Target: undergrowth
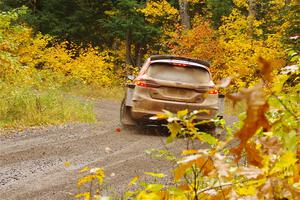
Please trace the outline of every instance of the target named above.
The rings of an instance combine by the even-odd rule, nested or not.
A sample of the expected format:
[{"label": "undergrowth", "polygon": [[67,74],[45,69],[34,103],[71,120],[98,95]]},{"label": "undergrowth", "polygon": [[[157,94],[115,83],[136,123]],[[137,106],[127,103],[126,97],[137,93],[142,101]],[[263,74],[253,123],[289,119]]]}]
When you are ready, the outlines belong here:
[{"label": "undergrowth", "polygon": [[120,101],[124,98],[124,88],[123,88],[119,85],[115,85],[103,87],[96,86],[80,85],[75,85],[71,86],[65,87],[62,89],[66,92],[74,95],[74,94],[79,96],[91,99],[101,99],[103,98],[111,100]]},{"label": "undergrowth", "polygon": [[41,125],[58,124],[68,122],[95,122],[95,116],[93,112],[93,106],[88,103],[79,101],[77,98],[64,95],[59,89],[50,89],[43,91],[38,91],[26,86],[15,86],[13,87],[6,85],[6,87],[2,86],[0,89],[0,128],[14,128]]},{"label": "undergrowth", "polygon": [[59,42],[54,38],[48,35],[37,34],[33,34],[32,28],[20,22],[20,17],[27,13],[27,8],[24,7],[7,12],[1,12],[0,15],[0,122],[0,128],[12,128],[72,122],[91,122],[95,121],[95,115],[93,111],[93,106],[85,101],[79,96],[94,98],[113,98],[120,99],[123,92],[119,89],[120,81],[118,76],[114,70],[111,58],[107,52],[101,52],[91,46],[83,47],[67,42]]}]

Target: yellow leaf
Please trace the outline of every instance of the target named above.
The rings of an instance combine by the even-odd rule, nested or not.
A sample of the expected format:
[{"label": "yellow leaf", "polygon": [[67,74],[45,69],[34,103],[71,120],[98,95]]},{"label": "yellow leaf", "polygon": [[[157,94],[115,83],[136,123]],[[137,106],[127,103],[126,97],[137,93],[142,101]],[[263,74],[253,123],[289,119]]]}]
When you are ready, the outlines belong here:
[{"label": "yellow leaf", "polygon": [[83,168],[78,172],[82,173],[90,170],[90,168],[86,166],[86,167]]},{"label": "yellow leaf", "polygon": [[157,119],[167,119],[168,117],[168,115],[163,113],[159,113],[156,115]]},{"label": "yellow leaf", "polygon": [[179,134],[182,127],[180,124],[175,122],[176,123],[170,123],[167,125],[169,130],[171,133],[169,137],[168,136],[167,141],[168,143],[173,141],[177,136]]},{"label": "yellow leaf", "polygon": [[97,168],[97,171],[93,172],[94,173],[83,177],[79,179],[78,178],[77,185],[78,189],[80,187],[84,184],[91,182],[95,180],[97,180],[99,184],[102,184],[103,182],[104,177],[104,173],[102,169],[101,168]]},{"label": "yellow leaf", "polygon": [[[206,156],[202,156],[204,157],[196,157],[192,159],[190,158],[186,158],[187,162],[183,161],[174,171],[174,179],[175,181],[179,181],[184,175],[187,169],[191,168],[194,165],[199,168],[204,175],[206,175],[214,169],[213,161],[209,158]],[[189,157],[193,157],[194,155],[189,156]]]},{"label": "yellow leaf", "polygon": [[294,153],[290,151],[288,151],[282,155],[279,160],[275,165],[271,171],[270,174],[275,174],[273,173],[279,172],[285,170],[289,167],[293,165],[297,162],[297,160]]},{"label": "yellow leaf", "polygon": [[81,193],[76,195],[75,198],[80,198],[84,197],[84,200],[90,200],[90,193],[88,192],[84,192],[86,193]]},{"label": "yellow leaf", "polygon": [[101,195],[94,195],[94,200],[102,200],[101,197]]},{"label": "yellow leaf", "polygon": [[77,186],[78,188],[83,185],[83,184],[88,183],[92,181],[96,178],[96,175],[87,175],[87,176],[80,178],[77,182]]},{"label": "yellow leaf", "polygon": [[161,200],[159,196],[155,193],[151,192],[152,193],[148,193],[145,191],[141,191],[136,198],[136,200]]},{"label": "yellow leaf", "polygon": [[134,184],[138,181],[140,177],[139,176],[135,176],[135,177],[131,179],[131,180],[128,184],[128,186],[132,186]]},{"label": "yellow leaf", "polygon": [[102,168],[92,168],[91,170],[90,168],[90,173],[103,176],[104,178],[104,172]]},{"label": "yellow leaf", "polygon": [[147,185],[147,186],[145,190],[147,191],[154,192],[158,192],[162,190],[164,186],[161,184],[151,184]]},{"label": "yellow leaf", "polygon": [[184,110],[178,111],[177,114],[178,118],[182,118],[186,115],[188,114],[188,110],[186,109]]},{"label": "yellow leaf", "polygon": [[198,152],[198,150],[192,149],[190,150],[184,150],[181,155],[184,156],[188,155],[197,154]]},{"label": "yellow leaf", "polygon": [[64,163],[65,167],[70,167],[71,165],[72,164],[68,161]]},{"label": "yellow leaf", "polygon": [[145,172],[144,174],[159,178],[162,178],[166,176],[165,174],[161,173]]},{"label": "yellow leaf", "polygon": [[248,195],[252,195],[256,194],[256,188],[253,186],[248,186],[244,187],[236,188],[235,190],[239,195],[244,196]]}]

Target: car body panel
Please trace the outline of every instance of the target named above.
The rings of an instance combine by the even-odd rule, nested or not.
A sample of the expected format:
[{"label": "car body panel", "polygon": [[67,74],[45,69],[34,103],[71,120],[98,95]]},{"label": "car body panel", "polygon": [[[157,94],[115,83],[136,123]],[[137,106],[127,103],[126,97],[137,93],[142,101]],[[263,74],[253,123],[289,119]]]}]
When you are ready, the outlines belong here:
[{"label": "car body panel", "polygon": [[209,110],[211,114],[203,113],[198,119],[210,119],[217,114],[218,108],[219,110],[218,103],[218,99],[217,94],[211,95],[207,95],[207,98],[203,101],[199,103],[193,103],[174,101],[165,100],[157,99],[153,99],[150,95],[149,91],[152,88],[144,88],[136,86],[133,96],[133,104],[131,112],[132,112],[132,117],[137,120],[140,119],[144,119],[149,116],[158,114],[163,112],[163,110],[167,110],[171,112],[176,112],[180,110],[188,109],[190,111],[199,110],[203,109],[204,110]]},{"label": "car body panel", "polygon": [[[140,71],[139,75],[134,80],[135,85],[129,84],[127,85],[125,101],[124,105],[130,108],[130,114],[133,120],[138,121],[144,121],[148,119],[152,116],[163,112],[163,110],[167,110],[171,112],[175,112],[186,109],[190,111],[199,110],[205,110],[208,112],[203,112],[197,116],[199,120],[203,120],[212,119],[218,112],[220,104],[218,97],[218,94],[209,94],[209,91],[215,87],[208,66],[210,65],[205,62],[182,57],[172,56],[152,56],[146,60]],[[142,81],[144,84],[137,84]]]}]

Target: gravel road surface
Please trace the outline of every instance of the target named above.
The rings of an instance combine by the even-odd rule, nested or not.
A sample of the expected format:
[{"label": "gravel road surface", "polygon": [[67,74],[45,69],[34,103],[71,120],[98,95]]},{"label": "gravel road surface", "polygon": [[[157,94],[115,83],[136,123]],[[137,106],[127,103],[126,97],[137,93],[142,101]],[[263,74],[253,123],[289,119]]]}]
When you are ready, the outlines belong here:
[{"label": "gravel road surface", "polygon": [[[94,124],[75,124],[59,126],[44,127],[36,129],[32,129],[17,133],[0,135],[0,200],[18,199],[27,200],[59,200],[74,199],[74,197],[79,191],[76,186],[76,181],[80,175],[78,171],[85,166],[94,167],[103,167],[106,175],[103,193],[108,193],[118,195],[126,186],[132,177],[139,175],[143,175],[143,172],[167,172],[172,165],[170,163],[151,158],[145,154],[145,150],[154,148],[161,149],[168,149],[176,155],[185,144],[183,139],[170,144],[165,144],[166,136],[162,134],[161,129],[152,129],[146,130],[138,129],[117,131],[116,129],[120,128],[119,117],[119,103],[106,100],[101,100],[95,104],[95,111],[97,115],[98,122]],[[66,161],[70,163],[69,167],[65,166]]]}]

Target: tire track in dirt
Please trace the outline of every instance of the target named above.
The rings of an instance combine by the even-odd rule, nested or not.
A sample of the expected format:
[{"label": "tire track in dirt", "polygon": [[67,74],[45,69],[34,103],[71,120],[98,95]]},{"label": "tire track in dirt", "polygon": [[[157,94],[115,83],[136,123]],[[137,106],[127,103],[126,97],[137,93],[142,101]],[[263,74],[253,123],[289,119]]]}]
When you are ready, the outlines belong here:
[{"label": "tire track in dirt", "polygon": [[[76,188],[77,170],[87,165],[91,166],[104,167],[107,172],[111,171],[115,171],[117,182],[111,177],[110,183],[120,183],[120,178],[126,183],[135,174],[138,167],[142,170],[147,169],[148,165],[149,159],[145,158],[144,150],[148,148],[157,148],[161,146],[162,138],[152,134],[143,134],[142,131],[123,130],[119,134],[115,130],[119,125],[119,103],[115,103],[108,101],[103,101],[96,104],[95,111],[100,122],[96,124],[78,124],[55,127],[51,127],[34,130],[28,130],[18,134],[11,134],[0,137],[0,189],[1,199],[73,199],[77,189]],[[142,158],[144,166],[135,165],[135,163]],[[71,167],[67,168],[63,165],[67,161],[71,163]],[[108,146],[112,150],[111,154],[104,151]],[[132,169],[136,171],[131,177]]]},{"label": "tire track in dirt", "polygon": [[[18,199],[27,200],[40,199],[44,200],[51,199],[74,199],[75,195],[78,191],[76,187],[76,181],[79,176],[78,170],[85,166],[96,167],[103,167],[106,174],[106,181],[103,192],[119,195],[126,187],[131,178],[137,175],[141,175],[146,171],[156,171],[167,172],[172,164],[152,159],[145,155],[145,150],[152,148],[167,148],[176,154],[185,145],[183,140],[166,145],[164,143],[166,137],[159,135],[156,131],[152,130],[148,131],[135,129],[131,130],[123,130],[119,133],[114,130],[119,127],[119,103],[106,100],[95,103],[95,111],[100,123],[92,124],[76,124],[60,126],[46,127],[34,130],[27,130],[19,134],[9,134],[4,136],[0,136],[0,199]],[[63,163],[68,162],[72,163],[70,167],[65,167]],[[110,149],[109,153],[106,148]],[[113,172],[114,176],[110,176]]]}]

